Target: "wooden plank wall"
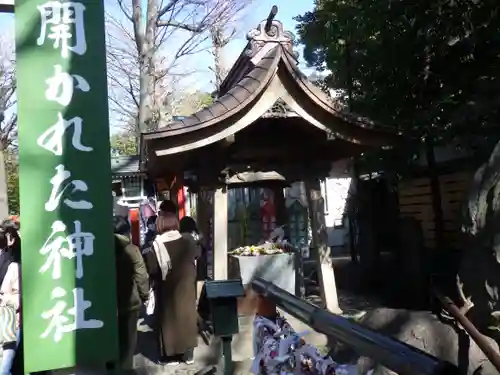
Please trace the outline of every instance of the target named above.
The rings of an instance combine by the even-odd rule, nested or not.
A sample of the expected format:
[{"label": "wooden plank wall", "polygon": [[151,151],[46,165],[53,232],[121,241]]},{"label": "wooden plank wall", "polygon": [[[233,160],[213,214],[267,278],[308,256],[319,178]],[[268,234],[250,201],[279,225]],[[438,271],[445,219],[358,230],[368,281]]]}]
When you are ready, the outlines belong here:
[{"label": "wooden plank wall", "polygon": [[[460,249],[464,242],[461,239],[461,234],[460,230],[461,222],[461,212],[467,196],[468,190],[473,178],[473,171],[469,172],[459,172],[440,175],[440,177],[443,211],[444,218],[445,240],[449,247],[453,249]],[[425,246],[431,248],[435,248],[435,239],[434,216],[432,206],[432,200],[430,182],[428,177],[409,180],[403,180],[399,185],[399,195],[400,215],[403,217],[413,217],[420,221],[422,226],[424,236]]]}]

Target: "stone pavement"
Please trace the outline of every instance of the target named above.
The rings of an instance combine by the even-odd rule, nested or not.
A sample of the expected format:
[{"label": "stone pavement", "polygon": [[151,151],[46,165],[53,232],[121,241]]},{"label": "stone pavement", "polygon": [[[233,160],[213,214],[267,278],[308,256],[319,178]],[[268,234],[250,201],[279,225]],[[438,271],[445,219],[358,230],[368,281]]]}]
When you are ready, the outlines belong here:
[{"label": "stone pavement", "polygon": [[[162,366],[154,363],[154,340],[152,330],[142,318],[139,322],[139,332],[137,352],[135,360],[136,373],[149,375],[194,374],[206,366],[217,365],[221,360],[220,342],[214,339],[207,345],[199,335],[198,346],[195,350],[195,365],[189,365],[182,364],[176,367]],[[252,344],[252,328],[253,316],[241,316],[239,320],[240,328],[240,333],[233,338],[232,347],[235,366],[235,375],[248,375],[253,355]],[[375,307],[373,303],[361,297],[340,291],[339,300],[342,309],[350,314]],[[293,317],[284,314],[296,332],[311,331],[304,339],[309,343],[319,348],[325,348],[328,342],[326,337],[313,331],[307,326]],[[313,297],[307,299],[312,303],[317,303],[318,299]]]},{"label": "stone pavement", "polygon": [[[144,374],[153,375],[160,374],[164,375],[175,374],[193,374],[201,370],[206,366],[213,365],[217,365],[221,359],[220,342],[216,339],[212,339],[208,345],[199,337],[198,347],[195,350],[195,365],[189,365],[182,364],[176,367],[162,366],[154,363],[154,340],[152,331],[142,318],[139,322],[139,333],[137,353],[134,359],[137,374]],[[249,369],[251,365],[251,358],[253,357],[252,342],[252,327],[253,317],[249,316],[242,316],[240,319],[240,333],[233,338],[232,346],[233,354],[233,360],[235,363],[235,375],[249,374]],[[326,346],[327,341],[325,336],[313,331],[305,337],[308,343],[322,347]],[[295,330],[299,332],[312,330],[310,328],[293,318],[285,314]]]}]

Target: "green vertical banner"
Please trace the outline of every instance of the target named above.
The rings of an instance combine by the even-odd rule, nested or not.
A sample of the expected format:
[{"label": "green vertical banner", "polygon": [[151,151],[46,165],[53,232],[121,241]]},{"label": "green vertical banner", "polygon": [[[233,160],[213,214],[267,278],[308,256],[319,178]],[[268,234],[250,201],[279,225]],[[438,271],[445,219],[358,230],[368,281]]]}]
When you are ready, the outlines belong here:
[{"label": "green vertical banner", "polygon": [[81,1],[16,0],[16,27],[17,95],[18,104],[22,262],[22,325],[25,367],[26,373],[77,366],[98,365],[117,357],[116,289],[112,213],[108,108],[103,0]]}]

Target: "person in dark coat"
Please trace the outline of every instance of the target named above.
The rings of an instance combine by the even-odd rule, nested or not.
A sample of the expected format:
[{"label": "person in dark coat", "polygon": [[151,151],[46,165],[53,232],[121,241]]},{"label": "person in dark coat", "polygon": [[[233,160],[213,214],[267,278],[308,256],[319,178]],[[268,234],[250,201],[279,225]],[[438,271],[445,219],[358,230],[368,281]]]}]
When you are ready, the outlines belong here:
[{"label": "person in dark coat", "polygon": [[179,229],[179,223],[175,214],[171,213],[160,213],[157,219],[157,236],[153,243],[155,262],[152,276],[154,280],[155,302],[155,327],[159,341],[160,361],[171,365],[175,365],[182,361],[191,364],[193,360],[193,352],[197,344],[197,320],[195,283],[196,277],[195,260],[199,256],[198,249],[194,241],[180,234]]},{"label": "person in dark coat", "polygon": [[[197,270],[197,282],[204,282],[207,278],[207,264],[208,262],[206,250],[201,241],[201,239],[197,225],[195,221],[192,217],[186,216],[180,220],[180,232],[192,238],[199,250],[200,256],[197,260],[196,266]],[[198,298],[198,314],[202,321],[199,323],[203,323],[205,327],[201,326],[201,330],[206,329],[207,323],[211,320],[210,313],[210,304],[206,296],[206,289],[204,283],[199,283],[202,285],[197,284],[197,292],[201,286],[200,294]]]},{"label": "person in dark coat", "polygon": [[201,242],[201,238],[195,220],[189,216],[185,216],[180,220],[179,225],[180,229],[179,230],[181,234],[188,236],[194,241],[198,249],[200,256],[197,260],[197,281],[204,281],[207,276],[206,252],[204,247]]},{"label": "person in dark coat", "polygon": [[12,254],[9,250],[7,244],[6,233],[4,229],[0,227],[0,286],[5,277],[7,270],[9,266],[12,261]]},{"label": "person in dark coat", "polygon": [[119,356],[119,368],[123,370],[129,370],[133,368],[133,358],[137,342],[137,324],[141,307],[148,299],[149,295],[149,277],[140,251],[138,247],[132,244],[129,236],[130,232],[130,224],[126,218],[118,216],[114,218],[114,228],[116,271],[117,298],[118,316]]},{"label": "person in dark coat", "polygon": [[178,212],[178,208],[177,206],[173,201],[169,200],[163,200],[160,204],[159,208],[159,212],[161,213],[170,214],[168,213],[177,214]]}]

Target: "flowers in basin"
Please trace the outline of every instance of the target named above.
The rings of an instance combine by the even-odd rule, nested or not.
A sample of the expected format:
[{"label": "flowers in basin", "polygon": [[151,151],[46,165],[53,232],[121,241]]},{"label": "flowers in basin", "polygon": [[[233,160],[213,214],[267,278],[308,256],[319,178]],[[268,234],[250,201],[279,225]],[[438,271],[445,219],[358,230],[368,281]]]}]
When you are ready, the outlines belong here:
[{"label": "flowers in basin", "polygon": [[273,255],[280,254],[289,253],[293,252],[293,248],[285,241],[281,242],[265,242],[262,244],[256,245],[252,245],[239,247],[229,252],[230,255],[243,256]]}]

